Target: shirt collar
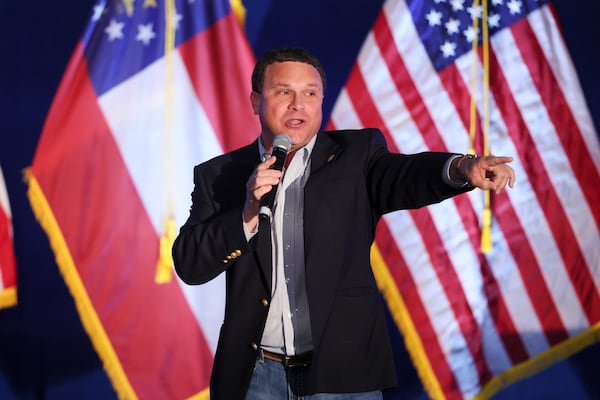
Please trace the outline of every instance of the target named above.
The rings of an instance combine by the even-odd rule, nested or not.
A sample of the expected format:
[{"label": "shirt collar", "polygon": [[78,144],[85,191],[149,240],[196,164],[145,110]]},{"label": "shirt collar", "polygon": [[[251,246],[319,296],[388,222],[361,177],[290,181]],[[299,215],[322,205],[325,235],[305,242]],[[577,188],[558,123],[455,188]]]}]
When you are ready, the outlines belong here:
[{"label": "shirt collar", "polygon": [[[303,163],[306,164],[311,154],[315,144],[317,135],[314,135],[312,139],[302,148],[297,151],[301,152],[303,159]],[[261,156],[261,161],[265,161],[270,155],[265,149],[263,145],[260,136],[258,142],[258,147],[260,158]]]}]

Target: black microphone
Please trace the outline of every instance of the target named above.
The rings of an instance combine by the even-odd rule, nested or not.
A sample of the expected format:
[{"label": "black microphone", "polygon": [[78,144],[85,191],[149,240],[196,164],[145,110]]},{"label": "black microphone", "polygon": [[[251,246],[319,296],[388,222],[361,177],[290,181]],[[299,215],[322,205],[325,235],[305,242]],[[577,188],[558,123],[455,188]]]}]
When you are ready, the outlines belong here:
[{"label": "black microphone", "polygon": [[[291,139],[286,134],[279,134],[274,137],[272,148],[272,152],[271,156],[275,156],[277,161],[269,168],[282,171],[287,154],[292,145]],[[262,196],[260,201],[259,218],[264,219],[270,218],[272,214],[271,210],[273,207],[278,186],[273,186],[271,191]]]}]

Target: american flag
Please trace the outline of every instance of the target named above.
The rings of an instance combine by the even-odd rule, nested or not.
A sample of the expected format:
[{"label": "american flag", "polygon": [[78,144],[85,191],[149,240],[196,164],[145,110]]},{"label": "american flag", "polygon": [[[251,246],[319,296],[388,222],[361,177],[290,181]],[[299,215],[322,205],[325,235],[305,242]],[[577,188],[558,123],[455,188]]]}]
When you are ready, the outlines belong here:
[{"label": "american flag", "polygon": [[[483,192],[477,190],[425,209],[387,214],[379,226],[372,257],[378,281],[429,396],[436,399],[487,398],[505,386],[575,352],[597,340],[600,324],[600,145],[551,4],[544,0],[497,0],[478,2],[459,0],[387,0],[365,40],[352,71],[332,111],[329,128],[383,127],[391,151],[410,153],[429,150],[465,153],[473,146],[476,152],[513,156],[517,179],[514,189],[490,195],[492,250],[482,253],[480,240],[486,201]],[[484,50],[484,16],[489,34],[489,57]],[[489,97],[485,99],[485,70],[489,73]],[[480,45],[473,51],[473,40]]]},{"label": "american flag", "polygon": [[165,399],[208,398],[208,382],[223,312],[224,294],[222,280],[198,287],[185,286],[173,273],[170,242],[188,217],[193,181],[193,166],[216,155],[251,142],[260,130],[248,102],[254,57],[228,0],[110,0],[97,2],[87,28],[72,57],[49,112],[28,177],[30,201],[36,215],[48,235],[60,269],[73,296],[83,324],[120,399],[150,398]]},{"label": "american flag", "polygon": [[1,166],[0,169],[0,309],[12,306],[17,303],[17,293],[16,264],[14,251],[13,236],[12,216],[8,194]]}]

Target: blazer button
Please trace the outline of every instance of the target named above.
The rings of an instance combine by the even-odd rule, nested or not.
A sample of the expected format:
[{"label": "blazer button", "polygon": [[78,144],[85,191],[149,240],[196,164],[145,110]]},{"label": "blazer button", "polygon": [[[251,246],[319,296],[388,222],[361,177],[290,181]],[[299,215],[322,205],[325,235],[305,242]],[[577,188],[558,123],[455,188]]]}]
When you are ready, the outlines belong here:
[{"label": "blazer button", "polygon": [[261,301],[262,305],[265,307],[267,307],[269,305],[269,301],[267,299],[263,298]]},{"label": "blazer button", "polygon": [[240,256],[242,254],[241,250],[237,249],[239,250],[235,250],[235,252],[234,252],[236,257]]},{"label": "blazer button", "polygon": [[254,350],[258,350],[258,346],[257,344],[253,342],[251,345],[251,346]]}]

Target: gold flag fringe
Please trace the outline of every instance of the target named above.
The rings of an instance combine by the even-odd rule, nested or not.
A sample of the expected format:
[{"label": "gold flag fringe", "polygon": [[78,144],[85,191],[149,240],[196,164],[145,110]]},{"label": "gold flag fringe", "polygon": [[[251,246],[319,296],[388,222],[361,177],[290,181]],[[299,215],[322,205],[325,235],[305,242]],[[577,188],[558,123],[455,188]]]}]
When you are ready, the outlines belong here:
[{"label": "gold flag fringe", "polygon": [[209,390],[208,388],[193,396],[188,398],[187,400],[210,400],[210,395]]},{"label": "gold flag fringe", "polygon": [[482,390],[474,399],[480,400],[489,399],[496,393],[514,383],[531,376],[559,362],[564,360],[587,347],[596,343],[600,342],[600,323],[597,324],[577,335],[562,342],[546,351],[531,358],[496,376],[486,384]]},{"label": "gold flag fringe", "polygon": [[28,185],[27,193],[34,215],[46,233],[54,253],[56,262],[70,292],[73,297],[84,328],[90,339],[103,364],[103,367],[112,383],[117,395],[121,399],[133,400],[137,397],[123,369],[121,364],[91,301],[79,274],[65,239],[51,208],[38,182],[29,168],[23,172],[25,180]]},{"label": "gold flag fringe", "polygon": [[435,400],[445,398],[444,394],[438,380],[433,371],[430,361],[425,353],[423,345],[410,315],[386,264],[376,244],[373,244],[371,251],[371,263],[374,275],[379,288],[385,299],[391,314],[397,326],[404,337],[405,345],[425,389],[431,398]]},{"label": "gold flag fringe", "polygon": [[0,309],[11,307],[16,305],[17,303],[17,291],[15,287],[11,287],[5,289],[0,292]]},{"label": "gold flag fringe", "polygon": [[[446,398],[429,360],[411,317],[385,262],[376,244],[373,244],[371,251],[371,264],[379,288],[383,295],[395,323],[404,337],[405,345],[425,389],[429,396],[435,400],[441,400]],[[600,342],[600,322],[579,334],[507,370],[491,379],[474,398],[478,400],[485,400],[489,399],[501,390],[512,384],[531,376],[558,362],[563,360],[591,345]]]}]

